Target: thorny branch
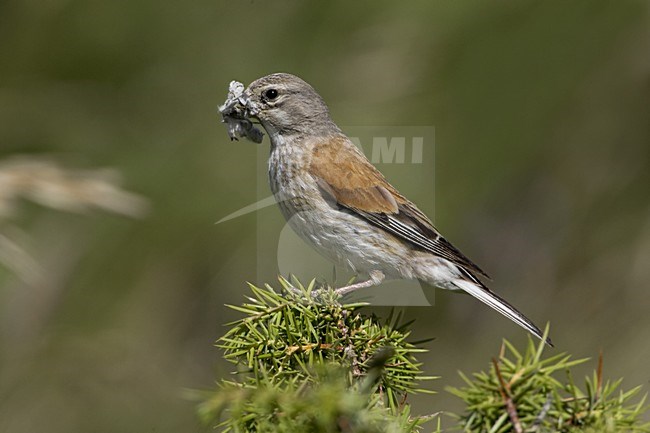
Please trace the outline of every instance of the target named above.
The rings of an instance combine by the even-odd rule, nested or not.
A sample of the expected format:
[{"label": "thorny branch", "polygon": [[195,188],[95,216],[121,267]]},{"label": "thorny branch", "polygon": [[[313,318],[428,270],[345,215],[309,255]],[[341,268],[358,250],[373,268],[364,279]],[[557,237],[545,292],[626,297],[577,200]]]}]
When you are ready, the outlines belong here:
[{"label": "thorny branch", "polygon": [[516,433],[523,433],[523,429],[517,413],[516,407],[510,395],[510,389],[508,385],[503,378],[497,361],[494,357],[492,360],[494,365],[495,371],[500,383],[500,387],[499,390],[504,401],[506,407],[506,411],[510,419],[514,429]]}]

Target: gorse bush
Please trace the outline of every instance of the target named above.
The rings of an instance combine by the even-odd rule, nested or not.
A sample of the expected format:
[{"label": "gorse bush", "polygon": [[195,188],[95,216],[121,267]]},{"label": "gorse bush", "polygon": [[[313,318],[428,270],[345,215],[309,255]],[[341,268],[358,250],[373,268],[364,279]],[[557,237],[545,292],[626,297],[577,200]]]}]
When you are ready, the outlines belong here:
[{"label": "gorse bush", "polygon": [[[373,315],[362,315],[358,311],[364,304],[340,304],[331,290],[314,291],[314,282],[305,288],[298,282],[293,285],[281,279],[283,291],[279,293],[269,286],[262,288],[251,286],[253,295],[245,305],[230,307],[245,314],[244,318],[230,324],[231,328],[216,344],[225,350],[225,358],[238,366],[239,381],[221,381],[219,391],[201,405],[203,419],[215,419],[226,410],[225,430],[238,432],[267,431],[325,432],[330,431],[377,432],[412,431],[429,417],[411,418],[406,398],[410,392],[431,392],[417,387],[420,381],[434,378],[423,374],[413,354],[424,351],[408,341],[407,324],[400,325],[400,316],[392,315],[383,323]],[[338,425],[342,430],[330,429]]]},{"label": "gorse bush", "polygon": [[599,359],[598,368],[586,381],[584,392],[575,384],[571,372],[571,368],[588,360],[571,360],[569,355],[562,353],[546,358],[542,358],[545,347],[542,342],[536,347],[531,338],[523,355],[505,340],[498,359],[493,359],[489,371],[472,374],[472,379],[461,373],[466,386],[462,388],[447,388],[451,393],[461,398],[466,403],[466,412],[459,417],[464,430],[470,432],[492,432],[496,433],[533,431],[566,433],[587,431],[592,432],[648,432],[650,426],[641,422],[641,415],[645,409],[645,396],[635,403],[631,400],[640,392],[640,386],[626,392],[618,391],[621,381],[603,381],[602,368],[602,354]]},{"label": "gorse bush", "polygon": [[418,426],[427,421],[428,417],[411,417],[409,406],[405,403],[396,413],[382,404],[380,395],[372,392],[360,383],[350,386],[345,369],[330,366],[316,369],[320,373],[314,373],[311,381],[284,381],[281,385],[273,384],[265,378],[254,384],[242,382],[221,381],[219,390],[201,405],[201,411],[204,418],[211,421],[224,412],[225,420],[221,424],[223,431],[240,432],[324,432],[387,433],[414,432],[419,430]]},{"label": "gorse bush", "polygon": [[[407,398],[409,394],[432,391],[420,387],[421,381],[435,378],[424,375],[414,355],[425,350],[408,341],[410,323],[401,324],[399,315],[393,314],[383,321],[371,314],[361,314],[362,303],[342,304],[332,289],[314,290],[314,281],[307,287],[281,279],[281,290],[277,291],[268,285],[262,288],[250,286],[253,295],[243,306],[229,306],[245,315],[229,325],[230,329],[216,344],[225,351],[225,359],[237,366],[233,379],[222,379],[199,406],[199,414],[206,423],[215,424],[225,432],[315,432],[384,433],[421,431],[425,422],[435,420],[429,431],[442,432],[439,414],[416,416],[412,414]],[[620,381],[603,381],[602,359],[593,377],[587,379],[584,391],[574,384],[570,369],[586,360],[572,360],[566,353],[543,358],[544,343],[536,346],[530,338],[528,346],[522,354],[505,340],[498,359],[493,359],[490,370],[463,377],[467,386],[448,390],[465,401],[466,409],[462,415],[451,415],[459,421],[456,429],[471,433],[578,432],[649,432],[649,425],[641,422],[645,399],[633,403],[640,387],[627,392],[618,391]]]}]

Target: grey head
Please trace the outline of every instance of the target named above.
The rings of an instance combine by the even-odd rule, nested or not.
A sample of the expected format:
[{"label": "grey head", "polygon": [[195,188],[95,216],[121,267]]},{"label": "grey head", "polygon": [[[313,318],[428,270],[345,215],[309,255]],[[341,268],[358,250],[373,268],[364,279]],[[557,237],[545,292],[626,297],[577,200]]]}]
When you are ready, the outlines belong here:
[{"label": "grey head", "polygon": [[331,119],[327,105],[313,87],[297,76],[286,73],[275,73],[258,79],[251,83],[244,93],[247,102],[246,106],[251,116],[257,118],[268,133],[273,144],[279,136],[328,136],[340,134],[340,130]]}]

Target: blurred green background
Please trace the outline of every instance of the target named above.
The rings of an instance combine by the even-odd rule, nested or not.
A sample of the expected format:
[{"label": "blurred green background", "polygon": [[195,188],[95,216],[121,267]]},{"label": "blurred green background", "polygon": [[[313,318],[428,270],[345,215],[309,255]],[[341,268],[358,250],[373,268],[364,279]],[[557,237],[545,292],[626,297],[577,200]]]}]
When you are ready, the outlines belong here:
[{"label": "blurred green background", "polygon": [[[147,198],[150,210],[138,219],[100,211],[62,212],[21,199],[12,213],[0,218],[0,233],[30,255],[42,272],[29,277],[0,264],[0,432],[174,432],[202,430],[194,415],[194,403],[182,398],[184,388],[211,388],[214,378],[228,372],[212,342],[225,331],[222,324],[236,317],[223,304],[242,302],[246,281],[274,283],[275,269],[257,259],[276,252],[257,250],[256,226],[261,219],[280,231],[283,220],[275,207],[215,226],[215,221],[267,194],[256,187],[265,176],[258,163],[269,143],[230,142],[215,113],[231,79],[246,82],[275,71],[293,72],[314,85],[328,103],[335,120],[342,125],[434,125],[436,129],[436,223],[443,233],[494,277],[493,287],[541,324],[550,320],[557,350],[588,357],[604,351],[606,377],[625,377],[624,387],[648,384],[650,349],[650,256],[649,5],[646,1],[502,2],[238,2],[7,0],[0,3],[0,164],[20,154],[24,160],[44,159],[71,171],[112,167],[121,173],[123,188]],[[472,371],[486,367],[504,337],[523,344],[525,332],[470,297],[436,292],[434,307],[407,307],[406,317],[416,318],[414,338],[437,337],[422,360],[428,373],[444,376],[431,386],[458,385],[457,369]],[[386,173],[392,183],[429,213],[431,185],[408,176],[408,168],[393,166]],[[416,411],[457,410],[459,403],[443,391],[435,396],[413,396]]]}]

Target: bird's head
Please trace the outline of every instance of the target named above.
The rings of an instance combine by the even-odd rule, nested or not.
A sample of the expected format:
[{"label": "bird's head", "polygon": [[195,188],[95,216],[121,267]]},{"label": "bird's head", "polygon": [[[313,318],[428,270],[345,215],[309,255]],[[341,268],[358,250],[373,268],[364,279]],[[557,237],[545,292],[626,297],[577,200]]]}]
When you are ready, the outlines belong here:
[{"label": "bird's head", "polygon": [[332,122],[327,105],[313,87],[299,77],[286,73],[275,73],[258,79],[251,83],[244,93],[244,98],[249,115],[259,120],[268,133],[272,140],[276,135],[289,135],[296,134],[304,136],[325,135],[338,132],[338,127]]}]

